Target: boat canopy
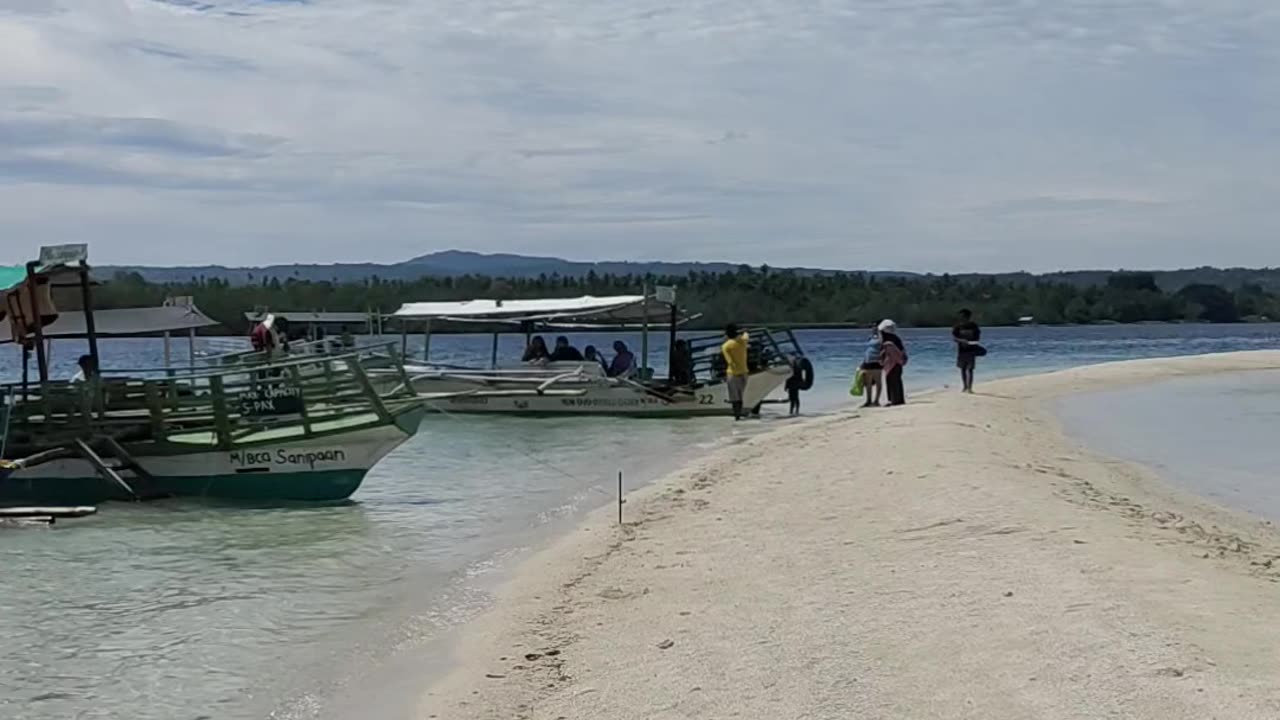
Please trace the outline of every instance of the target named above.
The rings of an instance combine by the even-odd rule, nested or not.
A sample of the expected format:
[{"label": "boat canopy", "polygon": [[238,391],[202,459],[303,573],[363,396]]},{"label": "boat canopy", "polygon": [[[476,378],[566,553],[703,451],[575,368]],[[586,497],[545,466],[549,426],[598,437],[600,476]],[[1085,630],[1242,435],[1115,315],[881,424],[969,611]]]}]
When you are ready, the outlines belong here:
[{"label": "boat canopy", "polygon": [[259,323],[269,315],[282,319],[293,325],[330,325],[337,326],[360,325],[368,325],[377,315],[372,313],[352,312],[293,312],[262,311],[244,313],[245,319],[252,323]]},{"label": "boat canopy", "polygon": [[[168,305],[156,307],[97,310],[93,313],[96,336],[133,337],[152,335],[167,332],[183,332],[215,326],[220,324],[193,306]],[[56,320],[44,328],[44,337],[52,339],[87,338],[85,314],[80,310],[60,312]]]},{"label": "boat canopy", "polygon": [[4,293],[23,283],[27,277],[27,272],[25,266],[19,265],[15,266],[0,266],[0,293]]},{"label": "boat canopy", "polygon": [[450,302],[420,302],[403,304],[392,317],[407,320],[430,320],[435,319],[460,322],[496,322],[511,323],[557,321],[569,322],[587,320],[597,324],[612,324],[645,321],[670,321],[671,305],[644,295],[626,295],[626,296],[559,298],[508,300],[481,299]]}]

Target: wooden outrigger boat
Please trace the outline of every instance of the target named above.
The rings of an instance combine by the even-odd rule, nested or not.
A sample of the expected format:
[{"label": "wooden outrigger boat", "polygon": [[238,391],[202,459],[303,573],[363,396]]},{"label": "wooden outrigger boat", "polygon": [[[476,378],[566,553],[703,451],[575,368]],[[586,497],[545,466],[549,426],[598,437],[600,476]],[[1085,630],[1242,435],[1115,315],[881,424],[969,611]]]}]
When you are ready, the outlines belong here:
[{"label": "wooden outrigger boat", "polygon": [[[84,337],[95,368],[100,355],[84,245],[42,248],[41,260],[27,264],[22,278],[0,278],[0,300],[4,300],[11,339],[36,352],[38,378],[0,387],[0,505],[89,505],[106,500],[138,500],[182,496],[262,501],[336,501],[350,497],[376,462],[416,433],[426,409],[412,392],[380,393],[373,388],[358,353],[318,355],[216,367],[165,368],[95,373],[80,383],[50,379],[46,337]],[[61,291],[78,288],[83,311],[59,314],[55,305]],[[80,317],[77,333],[57,329],[65,317]],[[167,328],[156,325],[133,328],[134,334],[155,334]]]},{"label": "wooden outrigger boat", "polygon": [[[733,414],[719,352],[724,336],[710,335],[687,339],[687,366],[680,380],[656,377],[649,356],[650,332],[666,330],[669,348],[675,348],[678,327],[691,318],[681,317],[673,288],[659,288],[656,293],[630,296],[494,301],[406,303],[392,315],[402,328],[402,356],[407,350],[407,324],[422,323],[425,337],[423,361],[404,361],[411,388],[433,408],[452,413],[487,413],[529,415],[601,415],[647,417],[719,416]],[[536,365],[501,366],[497,356],[499,330],[493,334],[493,351],[489,368],[468,368],[430,363],[430,334],[434,323],[478,323],[508,328],[530,337],[535,331],[563,331],[640,330],[641,344],[636,372],[624,377],[609,377],[602,364],[591,361],[556,362]],[[792,358],[804,367],[812,384],[812,369],[792,332],[749,327],[751,370],[743,404],[755,410],[793,374]],[[370,371],[383,388],[397,389],[398,371]],[[679,360],[669,356],[667,368]]]}]

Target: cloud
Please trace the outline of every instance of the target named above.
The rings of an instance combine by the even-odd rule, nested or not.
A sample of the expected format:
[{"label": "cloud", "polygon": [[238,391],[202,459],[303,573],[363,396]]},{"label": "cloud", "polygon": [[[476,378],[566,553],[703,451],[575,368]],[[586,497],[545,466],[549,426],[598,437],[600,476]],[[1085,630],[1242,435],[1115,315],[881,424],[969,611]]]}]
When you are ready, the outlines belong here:
[{"label": "cloud", "polygon": [[[1280,11],[1262,0],[1118,0],[1108,3],[1031,0],[866,0],[794,2],[559,0],[518,4],[471,0],[0,0],[0,210],[7,236],[33,245],[84,237],[98,262],[251,264],[284,261],[392,261],[448,247],[615,259],[694,259],[949,271],[1271,263],[1280,210],[1275,209]],[[24,260],[31,250],[5,243],[0,260]]]}]

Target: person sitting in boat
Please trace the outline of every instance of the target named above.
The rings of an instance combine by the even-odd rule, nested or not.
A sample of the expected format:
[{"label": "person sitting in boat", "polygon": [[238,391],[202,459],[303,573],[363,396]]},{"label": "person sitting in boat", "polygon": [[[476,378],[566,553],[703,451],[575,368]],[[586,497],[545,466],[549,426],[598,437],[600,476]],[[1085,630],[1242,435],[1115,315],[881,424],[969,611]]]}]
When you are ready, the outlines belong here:
[{"label": "person sitting in boat", "polygon": [[604,358],[593,345],[589,345],[584,348],[584,360],[588,362],[593,362],[599,365],[600,369],[607,374],[608,370],[608,366]]},{"label": "person sitting in boat", "polygon": [[560,336],[556,338],[554,350],[551,353],[549,359],[553,362],[579,362],[584,360],[583,354],[571,345],[568,338],[564,336]]},{"label": "person sitting in boat", "polygon": [[672,349],[670,361],[671,365],[670,374],[670,382],[672,386],[681,387],[693,385],[695,381],[693,365],[693,358],[686,339],[677,339]]},{"label": "person sitting in boat", "polygon": [[71,383],[84,383],[98,375],[98,371],[93,356],[87,354],[79,356],[78,363],[78,370],[71,378]]},{"label": "person sitting in boat", "polygon": [[612,362],[609,367],[607,373],[609,377],[627,378],[635,371],[635,361],[634,356],[629,350],[624,342],[616,340],[613,344],[615,355]]},{"label": "person sitting in boat", "polygon": [[546,362],[550,359],[550,355],[544,339],[540,336],[534,336],[525,351],[522,357],[522,362],[542,364]]}]

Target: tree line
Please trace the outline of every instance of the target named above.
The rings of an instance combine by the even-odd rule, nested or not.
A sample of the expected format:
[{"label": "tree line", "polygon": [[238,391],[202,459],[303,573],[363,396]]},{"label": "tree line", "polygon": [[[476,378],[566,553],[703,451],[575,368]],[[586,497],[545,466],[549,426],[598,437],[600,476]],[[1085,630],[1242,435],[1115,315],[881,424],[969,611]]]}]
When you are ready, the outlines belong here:
[{"label": "tree line", "polygon": [[958,279],[950,276],[881,277],[857,273],[805,274],[745,266],[732,273],[694,273],[674,277],[595,274],[507,279],[478,276],[426,277],[411,281],[369,278],[361,282],[316,281],[270,278],[249,284],[232,284],[218,278],[195,278],[183,283],[149,283],[136,273],[119,273],[97,289],[95,304],[101,308],[156,306],[169,296],[193,296],[198,308],[235,332],[245,330],[244,312],[264,308],[280,311],[393,311],[404,302],[464,300],[478,298],[515,299],[594,295],[639,294],[645,286],[675,285],[681,307],[700,316],[699,327],[717,327],[729,322],[748,324],[781,323],[796,325],[842,324],[871,325],[887,317],[907,326],[926,327],[948,326],[961,306],[971,308],[985,325],[1008,325],[1029,317],[1042,324],[1080,324],[1190,321],[1220,323],[1280,319],[1280,295],[1253,283],[1231,290],[1214,284],[1194,283],[1171,292],[1160,288],[1152,273],[1116,272],[1099,284],[1083,287],[1058,280],[1011,281],[988,277]]}]

